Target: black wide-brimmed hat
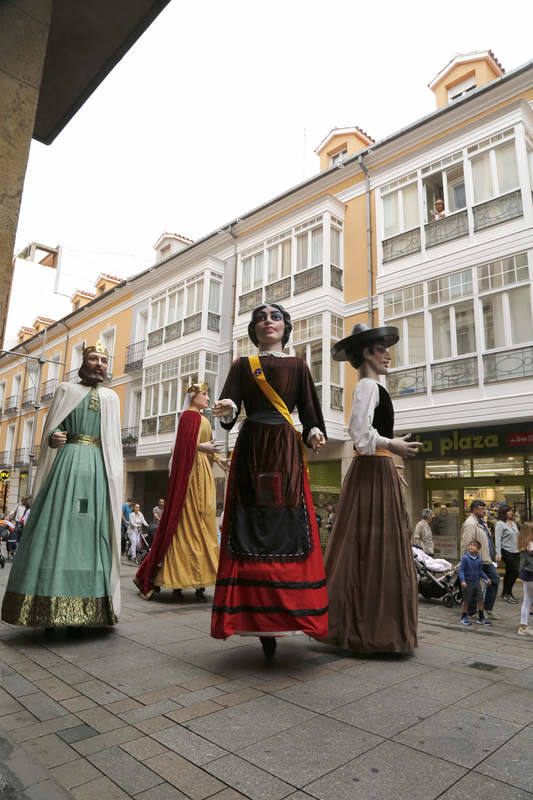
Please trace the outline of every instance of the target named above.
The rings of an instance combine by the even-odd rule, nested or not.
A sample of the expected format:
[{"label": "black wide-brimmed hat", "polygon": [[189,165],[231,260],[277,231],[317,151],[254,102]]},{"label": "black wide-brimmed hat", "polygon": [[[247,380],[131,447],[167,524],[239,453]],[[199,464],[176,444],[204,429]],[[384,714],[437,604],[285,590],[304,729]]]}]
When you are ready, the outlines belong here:
[{"label": "black wide-brimmed hat", "polygon": [[386,347],[390,347],[398,342],[400,337],[398,328],[393,326],[386,326],[375,328],[370,328],[364,323],[358,323],[353,327],[351,335],[334,344],[331,349],[331,353],[334,360],[341,361],[348,360],[348,354],[357,348],[362,348],[379,340],[383,342]]}]

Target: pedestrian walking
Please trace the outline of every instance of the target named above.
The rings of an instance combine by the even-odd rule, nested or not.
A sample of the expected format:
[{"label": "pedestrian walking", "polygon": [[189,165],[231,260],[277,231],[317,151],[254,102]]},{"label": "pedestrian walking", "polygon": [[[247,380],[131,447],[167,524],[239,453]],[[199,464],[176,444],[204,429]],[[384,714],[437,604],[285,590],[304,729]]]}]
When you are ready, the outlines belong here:
[{"label": "pedestrian walking", "polygon": [[129,517],[134,506],[134,499],[130,497],[122,506],[121,517],[121,551],[122,555],[126,555],[129,549],[128,528]]},{"label": "pedestrian walking", "polygon": [[484,571],[482,561],[478,554],[481,547],[480,542],[472,538],[468,543],[466,553],[462,558],[459,567],[459,577],[461,585],[463,598],[462,609],[461,624],[468,626],[472,624],[468,614],[469,606],[475,602],[478,612],[478,618],[477,623],[481,625],[490,626],[491,624],[484,614],[483,601],[483,594],[480,582],[482,577],[490,586],[491,580]]},{"label": "pedestrian walking", "polygon": [[421,518],[415,527],[412,542],[413,546],[421,549],[428,555],[433,556],[434,554],[433,536],[431,526],[431,522],[434,515],[431,509],[426,508],[422,512]]},{"label": "pedestrian walking", "polygon": [[[499,615],[493,610],[500,580],[494,561],[495,557],[495,550],[489,530],[484,520],[487,508],[485,502],[479,499],[471,501],[470,508],[470,516],[463,522],[461,545],[461,556],[465,555],[468,549],[468,543],[473,539],[480,542],[480,555],[483,565],[483,570],[490,579],[490,583],[485,591],[484,608],[486,615],[492,619],[500,619]],[[469,613],[474,616],[476,610],[475,604],[471,603]]]},{"label": "pedestrian walking", "polygon": [[148,525],[141,511],[139,504],[134,504],[133,510],[130,514],[128,522],[128,537],[130,544],[128,552],[128,559],[135,561],[137,549],[140,543],[140,537],[143,527],[148,528]]},{"label": "pedestrian walking", "polygon": [[519,576],[522,582],[523,588],[523,600],[521,611],[520,625],[518,631],[518,635],[529,635],[533,636],[533,629],[529,627],[529,616],[531,607],[533,603],[533,523],[529,522],[522,523],[517,542],[517,548],[519,552]]},{"label": "pedestrian walking", "polygon": [[517,545],[519,532],[517,526],[513,520],[513,509],[508,505],[503,505],[498,508],[498,519],[495,529],[495,548],[496,552],[495,559],[498,564],[503,559],[505,566],[505,572],[503,580],[502,599],[509,603],[517,605],[518,601],[513,595],[512,590],[519,573],[519,567],[520,558]]}]

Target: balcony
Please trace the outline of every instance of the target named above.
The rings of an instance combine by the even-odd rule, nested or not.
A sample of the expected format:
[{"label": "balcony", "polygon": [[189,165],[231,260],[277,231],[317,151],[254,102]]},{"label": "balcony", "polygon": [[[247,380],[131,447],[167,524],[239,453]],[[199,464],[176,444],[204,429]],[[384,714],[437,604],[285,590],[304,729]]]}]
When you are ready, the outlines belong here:
[{"label": "balcony", "polygon": [[294,274],[294,293],[295,295],[308,290],[322,286],[323,282],[323,269],[322,265],[318,265],[299,273]]},{"label": "balcony", "polygon": [[426,248],[430,248],[443,243],[468,235],[468,217],[466,209],[442,218],[425,225],[426,244]]},{"label": "balcony", "polygon": [[79,379],[78,371],[79,373],[79,367],[76,368],[66,373],[65,378],[66,382],[77,382]]},{"label": "balcony", "polygon": [[182,323],[180,319],[166,326],[164,330],[164,337],[165,343],[176,339],[181,336]]},{"label": "balcony", "polygon": [[533,376],[533,346],[516,349],[504,351],[488,354],[483,355],[484,371],[484,384],[500,381]]},{"label": "balcony", "polygon": [[44,383],[42,386],[41,397],[41,402],[49,401],[53,396],[56,390],[58,383],[57,378],[52,378]]},{"label": "balcony", "polygon": [[158,417],[158,433],[165,433],[174,432],[176,428],[176,413],[173,413],[164,415]]},{"label": "balcony", "polygon": [[477,358],[476,356],[460,359],[432,365],[431,369],[432,379],[432,391],[438,391],[452,389],[464,386],[477,385],[478,379]]},{"label": "balcony", "polygon": [[121,429],[121,437],[123,456],[136,455],[136,451],[138,442],[139,428],[137,427],[133,427],[129,428]]},{"label": "balcony", "polygon": [[201,330],[201,320],[202,316],[201,312],[194,315],[188,317],[184,319],[183,324],[183,331],[184,335],[186,335]]},{"label": "balcony", "polygon": [[127,346],[125,359],[124,372],[131,372],[142,368],[144,354],[145,352],[145,340]]},{"label": "balcony", "polygon": [[36,391],[35,387],[32,387],[25,390],[23,395],[22,406],[23,409],[35,405]]},{"label": "balcony", "polygon": [[208,312],[208,316],[207,327],[209,331],[218,332],[220,331],[220,315],[212,312]]},{"label": "balcony", "polygon": [[243,313],[252,310],[258,306],[262,303],[262,289],[260,288],[253,291],[240,296],[239,299],[239,313]]},{"label": "balcony", "polygon": [[291,288],[291,278],[289,276],[266,286],[266,303],[277,302],[290,296]]},{"label": "balcony", "polygon": [[331,264],[330,269],[330,283],[333,288],[336,288],[342,291],[343,289],[343,270]]},{"label": "balcony", "polygon": [[34,465],[37,464],[39,448],[35,447],[33,451],[28,447],[18,449],[15,451],[14,464],[15,468],[29,467],[30,463]]},{"label": "balcony", "polygon": [[150,349],[163,343],[164,328],[160,328],[160,329],[150,332],[148,336],[147,348]]},{"label": "balcony", "polygon": [[13,451],[0,451],[0,468],[9,468],[13,466]]},{"label": "balcony", "polygon": [[395,371],[388,374],[386,378],[387,387],[389,394],[393,397],[415,394],[426,393],[427,389],[426,374],[426,367],[422,366],[409,369]]},{"label": "balcony", "polygon": [[5,414],[15,412],[18,410],[19,399],[18,395],[13,395],[6,398],[4,404],[3,413]]},{"label": "balcony", "polygon": [[382,241],[383,253],[383,263],[389,262],[413,253],[420,252],[421,248],[421,242],[420,229],[416,228],[404,233],[386,239]]},{"label": "balcony", "polygon": [[343,387],[331,386],[330,389],[330,408],[336,410],[343,411]]},{"label": "balcony", "polygon": [[516,190],[505,195],[480,204],[473,207],[474,223],[474,231],[476,232],[507,221],[523,216],[523,210],[521,194],[521,190]]},{"label": "balcony", "polygon": [[142,420],[141,427],[141,436],[151,435],[156,434],[157,430],[157,417],[153,417],[151,418],[147,418]]}]

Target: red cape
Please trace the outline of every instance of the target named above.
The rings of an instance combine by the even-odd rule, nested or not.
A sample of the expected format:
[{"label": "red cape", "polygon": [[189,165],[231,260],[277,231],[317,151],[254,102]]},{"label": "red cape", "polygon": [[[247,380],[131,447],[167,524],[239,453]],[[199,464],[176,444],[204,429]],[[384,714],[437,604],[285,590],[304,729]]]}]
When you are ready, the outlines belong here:
[{"label": "red cape", "polygon": [[187,410],[181,414],[175,444],[170,478],[168,495],[160,522],[155,535],[151,550],[139,568],[134,581],[143,594],[147,594],[153,589],[153,579],[162,562],[176,532],[187,494],[190,473],[196,456],[198,436],[201,420],[201,415],[195,411]]}]

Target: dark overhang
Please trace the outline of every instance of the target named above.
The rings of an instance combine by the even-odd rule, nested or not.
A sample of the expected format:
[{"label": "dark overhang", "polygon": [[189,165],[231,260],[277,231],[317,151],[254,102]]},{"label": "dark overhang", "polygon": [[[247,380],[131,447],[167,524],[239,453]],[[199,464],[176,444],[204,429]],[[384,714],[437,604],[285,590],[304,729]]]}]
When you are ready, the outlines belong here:
[{"label": "dark overhang", "polygon": [[144,32],[170,0],[91,0],[87,2],[75,2],[71,0],[54,0],[33,137],[44,144],[50,144],[108,74]]}]

